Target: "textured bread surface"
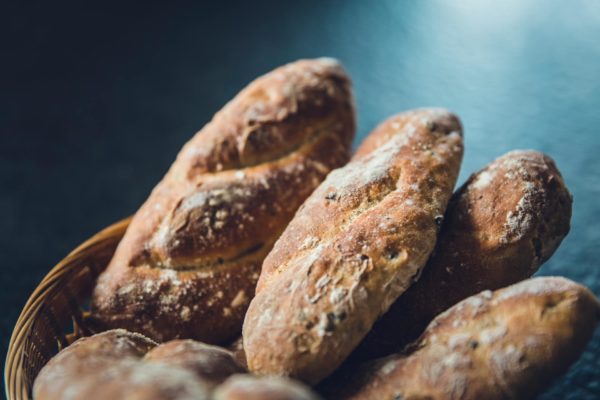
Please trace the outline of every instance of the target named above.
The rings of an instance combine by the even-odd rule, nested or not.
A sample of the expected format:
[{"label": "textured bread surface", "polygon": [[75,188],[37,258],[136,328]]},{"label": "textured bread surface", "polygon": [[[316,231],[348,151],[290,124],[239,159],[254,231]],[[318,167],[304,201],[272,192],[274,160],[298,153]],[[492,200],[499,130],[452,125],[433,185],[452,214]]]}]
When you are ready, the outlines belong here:
[{"label": "textured bread surface", "polygon": [[34,383],[33,393],[35,400],[82,400],[113,399],[200,400],[209,398],[209,387],[197,379],[192,372],[179,368],[167,368],[163,365],[139,362],[143,356],[156,346],[155,342],[139,334],[117,329],[80,339],[54,357],[43,367]]},{"label": "textured bread surface", "polygon": [[310,389],[299,382],[280,377],[259,377],[248,375],[236,375],[230,378],[215,391],[213,399],[216,400],[318,400],[321,398],[317,394],[313,393]]},{"label": "textured bread surface", "polygon": [[417,342],[403,352],[359,366],[327,383],[325,391],[330,399],[463,399],[531,399],[547,387],[577,359],[592,335],[600,314],[600,303],[588,289],[567,279],[558,277],[531,278],[495,292],[485,291],[464,300],[440,315],[431,323]]},{"label": "textured bread surface", "polygon": [[253,295],[261,264],[273,244],[304,200],[331,170],[344,164],[348,159],[355,123],[350,81],[340,64],[331,59],[301,60],[284,66],[256,80],[243,90],[183,147],[169,171],[134,217],[111,262],[99,279],[93,295],[92,314],[100,329],[123,328],[142,333],[158,341],[189,337],[211,343],[225,343],[239,335],[244,314]]},{"label": "textured bread surface", "polygon": [[[435,316],[465,298],[486,289],[493,290],[518,282],[531,276],[552,255],[568,232],[570,228],[572,198],[552,158],[540,152],[517,150],[503,155],[469,178],[450,200],[436,247],[419,280],[404,293],[377,322],[369,334],[353,354],[353,359],[372,359],[400,351],[404,346],[418,337]],[[357,154],[364,150],[360,147]]]},{"label": "textured bread surface", "polygon": [[[388,140],[368,154],[331,173],[300,208],[264,262],[255,297],[252,301],[244,322],[243,341],[249,369],[255,373],[291,376],[313,384],[330,374],[347,356],[367,333],[375,321],[417,277],[435,245],[439,222],[453,189],[462,157],[462,130],[458,118],[445,110],[416,110],[390,118],[381,124],[371,135],[388,135]],[[398,120],[409,120],[401,125]]]},{"label": "textured bread surface", "polygon": [[245,368],[239,364],[231,352],[223,348],[216,346],[210,345],[187,339],[188,340],[175,340],[159,345],[148,352],[144,358],[144,362],[153,362],[160,363],[171,366],[180,367],[192,372],[204,382],[213,387],[221,383],[231,375],[245,372]]}]

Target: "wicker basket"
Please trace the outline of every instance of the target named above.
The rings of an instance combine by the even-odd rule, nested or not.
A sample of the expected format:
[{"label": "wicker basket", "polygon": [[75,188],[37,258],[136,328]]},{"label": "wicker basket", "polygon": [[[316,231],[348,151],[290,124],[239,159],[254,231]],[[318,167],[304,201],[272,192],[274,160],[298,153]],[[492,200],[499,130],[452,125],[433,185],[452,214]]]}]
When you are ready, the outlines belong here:
[{"label": "wicker basket", "polygon": [[110,226],[95,235],[74,250],[47,274],[28,300],[19,317],[11,337],[5,367],[5,387],[6,395],[9,400],[21,400],[30,399],[33,382],[39,371],[52,356],[79,337],[91,334],[95,331],[86,321],[88,313],[86,309],[96,278],[108,263],[130,220],[126,219]]}]

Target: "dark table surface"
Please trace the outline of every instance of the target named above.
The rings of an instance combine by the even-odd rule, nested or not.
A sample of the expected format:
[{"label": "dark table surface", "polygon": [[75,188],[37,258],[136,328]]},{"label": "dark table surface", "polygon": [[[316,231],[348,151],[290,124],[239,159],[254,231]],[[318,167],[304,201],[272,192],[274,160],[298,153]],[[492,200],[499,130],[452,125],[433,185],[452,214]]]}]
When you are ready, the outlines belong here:
[{"label": "dark table surface", "polygon": [[[0,334],[4,356],[12,327],[27,297],[50,268],[80,242],[109,223],[133,213],[171,163],[181,145],[248,81],[276,66],[300,58],[327,55],[341,59],[354,79],[359,119],[358,143],[379,120],[402,110],[424,106],[444,106],[460,114],[465,127],[466,152],[460,181],[494,158],[514,148],[534,148],[548,153],[556,160],[575,198],[571,232],[555,255],[539,272],[543,275],[563,275],[583,283],[600,296],[600,271],[597,252],[600,238],[600,2],[593,0],[552,2],[537,0],[411,2],[393,1],[357,1],[249,2],[168,6],[157,2],[135,7],[101,2],[4,4],[0,14],[2,50],[0,58],[0,248],[1,259]],[[580,361],[542,398],[600,398],[600,328]]]}]

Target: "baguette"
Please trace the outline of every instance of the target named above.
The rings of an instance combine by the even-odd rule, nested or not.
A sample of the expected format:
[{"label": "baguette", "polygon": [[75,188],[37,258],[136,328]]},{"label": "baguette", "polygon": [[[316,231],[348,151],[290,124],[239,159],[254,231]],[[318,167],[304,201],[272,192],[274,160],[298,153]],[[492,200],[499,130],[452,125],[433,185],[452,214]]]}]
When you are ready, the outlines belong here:
[{"label": "baguette", "polygon": [[[529,277],[553,254],[570,229],[572,198],[553,160],[542,153],[531,151],[511,151],[496,160],[471,177],[453,196],[449,204],[435,250],[418,281],[405,292],[376,323],[370,333],[352,355],[353,360],[363,360],[376,358],[400,351],[407,343],[414,341],[434,317],[462,299],[486,289],[493,290],[512,284]],[[360,147],[355,158],[365,150]],[[377,144],[367,142],[368,149]]]},{"label": "baguette", "polygon": [[531,399],[547,387],[577,359],[592,335],[600,314],[600,303],[587,288],[559,276],[530,279],[494,292],[486,291],[462,301],[437,317],[413,346],[400,353],[355,368],[350,373],[329,382],[324,390],[329,398],[338,400],[397,399],[488,399]]},{"label": "baguette", "polygon": [[[444,212],[458,173],[463,149],[460,123],[457,117],[445,110],[420,110],[387,119],[374,132],[393,132],[386,143],[369,154],[331,173],[301,207],[264,262],[255,297],[250,304],[243,328],[243,342],[249,369],[258,374],[288,375],[313,384],[330,374],[348,355],[367,333],[375,321],[416,278],[434,247],[438,231],[438,220]],[[409,123],[399,127],[397,120],[408,116]]]},{"label": "baguette", "polygon": [[279,68],[253,82],[224,107],[213,119],[184,146],[170,170],[134,217],[106,270],[100,276],[92,298],[92,320],[99,329],[122,328],[142,333],[160,342],[178,338],[190,338],[212,343],[225,343],[239,335],[245,311],[252,297],[262,261],[299,206],[331,170],[344,164],[348,159],[355,126],[350,81],[338,62],[330,59],[301,60]]}]

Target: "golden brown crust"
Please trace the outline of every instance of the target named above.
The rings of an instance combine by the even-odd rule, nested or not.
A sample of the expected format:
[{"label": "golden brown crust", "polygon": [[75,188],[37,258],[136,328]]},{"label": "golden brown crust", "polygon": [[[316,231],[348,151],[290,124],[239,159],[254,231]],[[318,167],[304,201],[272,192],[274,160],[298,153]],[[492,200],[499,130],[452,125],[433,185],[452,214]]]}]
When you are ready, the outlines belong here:
[{"label": "golden brown crust", "polygon": [[301,207],[264,262],[256,294],[246,315],[243,333],[245,350],[250,370],[262,374],[290,375],[310,383],[318,382],[336,368],[366,334],[374,322],[413,281],[426,261],[434,246],[437,234],[436,218],[442,215],[455,183],[462,155],[461,126],[456,117],[444,110],[420,110],[409,114],[410,123],[398,128],[395,120],[404,118],[405,114],[390,118],[378,127],[373,134],[393,132],[386,144],[330,174]]},{"label": "golden brown crust", "polygon": [[461,302],[437,317],[429,326],[414,347],[403,354],[397,354],[356,368],[353,373],[328,383],[327,391],[331,399],[433,399],[526,399],[533,398],[564,372],[578,357],[591,337],[600,313],[600,305],[592,293],[584,287],[564,278],[549,277],[530,279],[495,292],[485,291]]},{"label": "golden brown crust", "polygon": [[276,239],[302,202],[330,171],[346,163],[355,127],[350,81],[340,65],[331,58],[299,61],[279,68],[253,82],[229,103],[199,132],[185,145],[170,170],[135,216],[106,271],[100,276],[93,298],[93,315],[102,327],[121,327],[140,332],[160,341],[176,338],[192,338],[213,343],[224,343],[239,333],[244,313],[253,294],[261,263]]},{"label": "golden brown crust", "polygon": [[149,351],[144,358],[144,362],[156,362],[172,366],[180,367],[193,372],[202,380],[211,386],[215,386],[221,383],[231,375],[245,372],[245,368],[238,363],[231,352],[223,348],[194,341],[189,340],[174,340],[160,345]]},{"label": "golden brown crust", "polygon": [[319,400],[320,398],[317,394],[313,393],[310,389],[299,382],[279,377],[258,377],[250,375],[236,375],[229,379],[215,391],[213,399],[216,400]]},{"label": "golden brown crust", "polygon": [[403,112],[396,115],[386,121],[370,133],[362,142],[353,155],[352,160],[356,160],[371,153],[378,148],[384,145],[401,131],[409,132],[415,129],[415,120],[422,118],[427,114],[429,118],[420,122],[427,124],[426,129],[431,131],[452,129],[453,130],[462,132],[462,127],[459,119],[456,115],[441,108],[430,108],[428,109],[416,109]]},{"label": "golden brown crust", "polygon": [[141,358],[157,344],[151,340],[139,334],[117,329],[80,339],[54,357],[43,367],[34,383],[33,394],[36,400],[57,400],[61,399],[82,400],[118,399],[122,398],[135,399],[177,400],[208,399],[209,387],[195,377],[193,373],[181,368],[167,368],[140,362]]},{"label": "golden brown crust", "polygon": [[531,276],[554,252],[569,231],[572,199],[557,168],[551,158],[537,151],[510,151],[471,177],[453,196],[449,204],[435,250],[418,281],[413,285],[392,305],[387,313],[374,325],[373,329],[353,354],[353,359],[372,359],[400,351],[406,344],[416,339],[434,317],[462,299],[486,289],[492,290],[509,285]]}]

